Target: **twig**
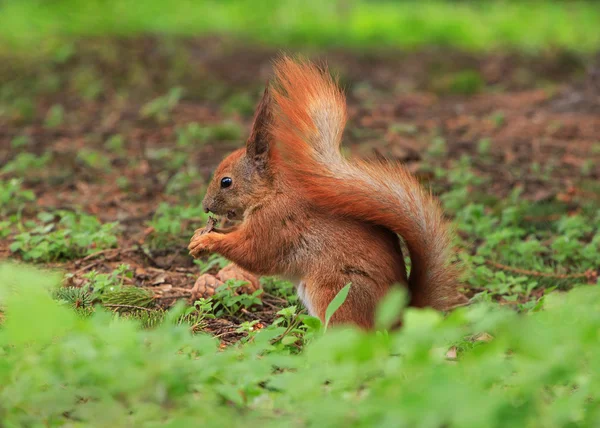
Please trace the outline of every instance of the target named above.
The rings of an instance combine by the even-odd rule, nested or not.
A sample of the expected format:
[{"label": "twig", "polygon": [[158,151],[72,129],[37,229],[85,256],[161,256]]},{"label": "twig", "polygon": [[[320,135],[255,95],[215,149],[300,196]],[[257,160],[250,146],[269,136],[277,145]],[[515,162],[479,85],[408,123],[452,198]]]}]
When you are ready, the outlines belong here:
[{"label": "twig", "polygon": [[124,253],[135,251],[137,250],[137,247],[132,247],[124,249],[118,248],[113,248],[101,250],[91,254],[78,261],[80,263],[97,257],[111,252]]},{"label": "twig", "polygon": [[265,305],[271,308],[276,310],[280,310],[281,308],[271,303],[264,299],[263,298],[262,303]]},{"label": "twig", "polygon": [[108,252],[119,251],[119,248],[111,248],[109,249],[101,250],[94,253],[90,254],[79,261],[82,262],[87,261],[91,259],[95,258],[101,255],[108,253]]},{"label": "twig", "polygon": [[73,272],[73,275],[76,275],[86,271],[89,269],[94,267],[102,263],[102,261],[95,261]]},{"label": "twig", "polygon": [[197,328],[198,329],[201,330],[206,327],[206,323],[203,321],[200,322],[195,324],[190,327],[190,331],[193,333],[195,333]]},{"label": "twig", "polygon": [[299,316],[300,316],[302,311],[296,313],[294,319],[292,320],[287,328],[282,334],[275,338],[271,340],[271,344],[275,344],[281,340],[294,329],[300,324]]},{"label": "twig", "polygon": [[234,330],[234,331],[225,332],[214,336],[216,338],[225,337],[223,336],[238,334],[245,334],[241,332],[239,332]]},{"label": "twig", "polygon": [[263,292],[263,296],[265,296],[277,301],[278,301],[282,303],[288,304],[289,303],[288,301],[284,299],[273,295],[269,293]]},{"label": "twig", "polygon": [[252,318],[256,320],[261,320],[261,318],[254,314],[250,312],[246,309],[245,308],[241,308],[241,312],[242,312]]},{"label": "twig", "polygon": [[139,306],[122,304],[105,304],[102,306],[109,308],[119,308],[128,309],[143,310],[149,312],[155,312],[155,310]]},{"label": "twig", "polygon": [[548,222],[557,220],[561,218],[561,214],[552,214],[548,215],[544,215],[536,216],[532,215],[524,216],[524,220],[529,221],[544,222]]},{"label": "twig", "polygon": [[561,279],[574,279],[585,278],[590,280],[597,276],[597,272],[591,269],[589,269],[582,273],[567,274],[551,273],[541,272],[522,269],[509,266],[488,260],[486,260],[485,263],[495,268],[511,272],[529,276],[550,278]]}]

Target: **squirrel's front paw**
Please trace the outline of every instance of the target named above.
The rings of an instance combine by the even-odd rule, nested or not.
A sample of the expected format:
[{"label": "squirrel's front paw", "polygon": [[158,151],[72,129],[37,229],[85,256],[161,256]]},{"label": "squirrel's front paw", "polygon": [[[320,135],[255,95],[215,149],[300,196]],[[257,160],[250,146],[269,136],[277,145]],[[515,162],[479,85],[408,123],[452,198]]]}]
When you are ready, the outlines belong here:
[{"label": "squirrel's front paw", "polygon": [[200,256],[204,253],[211,251],[211,245],[214,240],[211,238],[215,235],[213,231],[217,220],[211,217],[207,220],[207,225],[203,228],[198,229],[195,231],[188,248],[190,251],[190,255],[196,258]]},{"label": "squirrel's front paw", "polygon": [[190,243],[188,247],[189,251],[189,254],[196,258],[197,258],[206,253],[213,251],[213,248],[216,234],[195,234],[192,238]]}]

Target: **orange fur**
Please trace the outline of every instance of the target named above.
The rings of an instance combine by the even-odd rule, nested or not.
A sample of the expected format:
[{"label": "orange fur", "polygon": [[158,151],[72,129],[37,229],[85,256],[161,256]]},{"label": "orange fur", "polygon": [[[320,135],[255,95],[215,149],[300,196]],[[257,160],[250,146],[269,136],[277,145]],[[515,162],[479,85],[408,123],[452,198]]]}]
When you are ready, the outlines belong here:
[{"label": "orange fur", "polygon": [[381,225],[400,235],[406,243],[411,256],[412,269],[409,281],[413,305],[445,309],[464,302],[465,298],[457,291],[458,270],[448,264],[452,251],[450,231],[438,202],[420,186],[416,178],[402,165],[380,162],[348,162],[342,157],[339,148],[346,117],[344,96],[330,76],[308,63],[294,61],[285,57],[276,64],[276,79],[273,94],[277,109],[271,127],[271,131],[283,156],[281,169],[286,171],[288,178],[296,183],[295,187],[302,196],[327,212]]},{"label": "orange fur", "polygon": [[[331,78],[312,65],[283,58],[276,65],[276,79],[272,88],[267,88],[257,110],[252,131],[245,148],[232,153],[218,166],[202,203],[207,211],[242,221],[237,227],[229,231],[217,230],[195,234],[188,248],[195,258],[206,251],[219,253],[247,271],[263,275],[280,275],[297,282],[299,296],[312,314],[324,320],[326,308],[337,293],[348,283],[352,283],[348,297],[330,321],[335,324],[352,323],[364,328],[372,328],[377,305],[393,284],[408,285],[412,295],[411,305],[445,309],[462,300],[458,292],[456,272],[447,263],[450,252],[450,236],[439,206],[410,173],[401,166],[384,163],[348,162],[342,157],[339,148],[346,117],[344,97]],[[398,234],[404,238],[410,251],[413,268],[408,282]],[[228,186],[221,186],[224,178],[229,180]]]}]

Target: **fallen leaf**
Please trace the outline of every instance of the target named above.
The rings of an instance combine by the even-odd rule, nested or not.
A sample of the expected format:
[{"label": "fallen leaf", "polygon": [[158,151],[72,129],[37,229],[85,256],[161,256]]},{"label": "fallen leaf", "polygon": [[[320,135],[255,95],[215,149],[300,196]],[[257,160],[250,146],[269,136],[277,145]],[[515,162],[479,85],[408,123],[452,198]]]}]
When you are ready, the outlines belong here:
[{"label": "fallen leaf", "polygon": [[161,293],[161,294],[167,292],[171,291],[173,288],[172,284],[164,284],[157,286],[152,289],[154,292]]},{"label": "fallen leaf", "polygon": [[492,340],[493,338],[492,336],[487,333],[484,332],[476,337],[474,340],[477,341],[481,341],[488,342]]},{"label": "fallen leaf", "polygon": [[457,358],[457,348],[454,346],[447,351],[445,356],[446,356],[447,359],[454,360]]},{"label": "fallen leaf", "polygon": [[150,283],[153,285],[157,285],[162,284],[166,282],[166,276],[164,273],[159,275]]}]

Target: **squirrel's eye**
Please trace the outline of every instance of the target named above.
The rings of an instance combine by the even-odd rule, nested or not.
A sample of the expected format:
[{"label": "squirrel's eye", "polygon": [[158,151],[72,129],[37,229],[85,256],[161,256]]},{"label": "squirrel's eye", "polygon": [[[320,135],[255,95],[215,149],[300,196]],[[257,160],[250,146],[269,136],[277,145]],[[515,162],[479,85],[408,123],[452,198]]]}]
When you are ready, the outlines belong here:
[{"label": "squirrel's eye", "polygon": [[221,188],[226,188],[231,186],[232,184],[232,179],[229,177],[225,177],[221,179]]}]

